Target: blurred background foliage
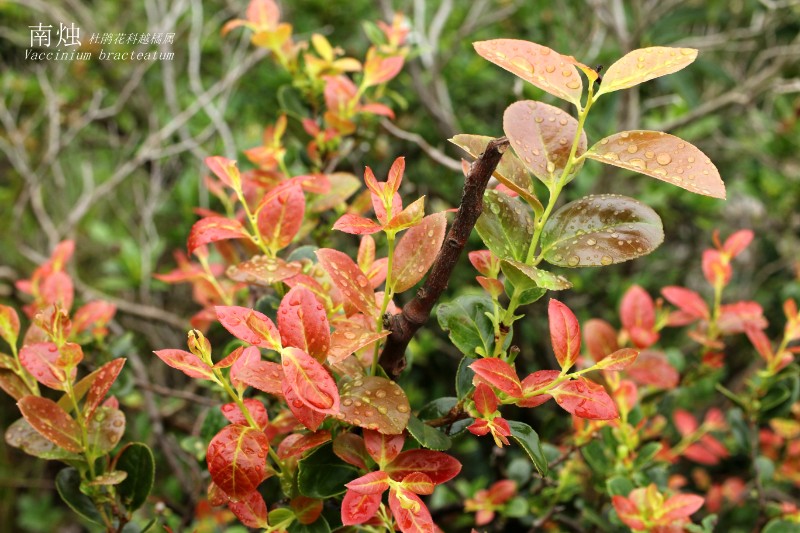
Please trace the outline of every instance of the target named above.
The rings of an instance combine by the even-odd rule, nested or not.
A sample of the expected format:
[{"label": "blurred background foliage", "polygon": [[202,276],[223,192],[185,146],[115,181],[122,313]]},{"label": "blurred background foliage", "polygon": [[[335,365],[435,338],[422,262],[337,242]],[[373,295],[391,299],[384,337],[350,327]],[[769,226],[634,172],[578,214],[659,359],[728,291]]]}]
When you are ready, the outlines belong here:
[{"label": "blurred background foliage", "polygon": [[[117,342],[106,349],[139,356],[127,383],[118,391],[129,414],[129,434],[159,442],[161,480],[155,500],[166,502],[167,514],[184,515],[204,491],[194,453],[202,454],[201,432],[206,416],[202,389],[187,384],[149,355],[153,348],[182,345],[188,317],[196,309],[186,286],[166,286],[151,276],[174,268],[172,250],[183,249],[196,206],[208,206],[209,198],[202,184],[204,156],[222,155],[243,160],[242,150],[259,145],[263,128],[284,110],[278,89],[290,80],[249,44],[246,32],[218,35],[224,21],[244,14],[244,0],[109,2],[70,0],[0,1],[0,300],[17,306],[21,301],[13,286],[66,237],[78,241],[72,271],[83,299],[102,297],[118,304]],[[563,271],[576,286],[563,298],[582,318],[601,317],[614,322],[621,293],[635,282],[654,294],[665,285],[680,284],[705,292],[700,269],[700,250],[709,246],[714,228],[725,236],[740,228],[752,228],[758,236],[739,263],[729,297],[757,300],[778,324],[782,299],[800,296],[800,4],[782,0],[644,0],[640,1],[448,0],[297,0],[281,2],[284,17],[300,37],[320,33],[353,56],[362,58],[368,44],[361,22],[390,19],[395,10],[410,18],[412,58],[390,89],[396,115],[394,134],[377,121],[360,134],[359,146],[338,167],[360,176],[368,164],[381,176],[396,155],[407,156],[406,190],[427,195],[435,210],[457,205],[463,176],[437,163],[418,139],[456,160],[463,155],[446,140],[457,132],[502,136],[502,110],[516,99],[531,98],[564,105],[476,56],[472,41],[503,37],[536,41],[592,65],[609,65],[628,50],[650,45],[686,46],[700,49],[698,61],[681,72],[602,99],[586,123],[590,142],[621,129],[660,129],[687,139],[711,156],[727,185],[727,202],[702,197],[616,168],[588,162],[565,200],[595,192],[621,192],[652,205],[664,220],[665,243],[650,257],[606,268]],[[130,45],[89,45],[92,32],[175,32],[174,60],[137,63],[113,61],[26,61],[30,25],[76,22],[86,50],[129,51]],[[0,523],[25,531],[69,531],[74,517],[55,506],[51,469],[0,443]],[[424,378],[454,375],[459,355],[433,321],[412,345],[412,370],[402,378],[414,408],[435,397],[453,394],[452,381]],[[543,300],[518,327],[514,342],[522,348],[520,359],[530,370],[550,367]],[[460,454],[489,454],[490,460],[465,461],[468,478],[491,478],[501,451],[469,438]],[[451,282],[447,299],[475,288],[472,268],[463,260]],[[533,417],[547,442],[568,420],[542,408]],[[299,173],[304,167],[295,156],[306,139],[295,121],[287,162]],[[0,417],[3,428],[18,416],[12,402],[3,396]],[[745,365],[754,355],[749,351],[731,356],[732,364]],[[154,401],[164,427],[147,418]],[[522,467],[514,461],[508,475]],[[353,243],[337,235],[336,243]]]}]

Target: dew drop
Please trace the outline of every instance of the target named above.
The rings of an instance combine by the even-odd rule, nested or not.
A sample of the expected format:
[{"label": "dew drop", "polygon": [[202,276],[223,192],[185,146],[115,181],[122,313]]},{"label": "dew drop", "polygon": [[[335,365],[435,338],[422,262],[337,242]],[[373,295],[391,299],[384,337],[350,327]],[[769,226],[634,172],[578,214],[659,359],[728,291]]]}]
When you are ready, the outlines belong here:
[{"label": "dew drop", "polygon": [[572,255],[568,260],[567,264],[572,267],[576,266],[579,264],[580,260],[578,256],[577,256]]},{"label": "dew drop", "polygon": [[534,72],[534,66],[526,59],[520,56],[516,56],[511,61],[512,65],[524,71],[532,73]]},{"label": "dew drop", "polygon": [[572,80],[566,84],[568,88],[573,89],[579,89],[581,86],[580,82],[575,80]]},{"label": "dew drop", "polygon": [[587,241],[587,243],[589,246],[593,246],[597,244],[597,243],[596,239],[592,238],[589,238]]},{"label": "dew drop", "polygon": [[627,151],[628,153],[632,154],[637,152],[638,148],[635,144],[630,144],[629,146],[628,144]]},{"label": "dew drop", "polygon": [[553,73],[555,70],[555,66],[553,65],[547,65],[545,69],[547,73]]},{"label": "dew drop", "polygon": [[407,405],[403,404],[398,404],[396,408],[398,412],[403,413],[407,413],[409,412],[409,408]]},{"label": "dew drop", "polygon": [[605,138],[600,141],[601,146],[602,145],[604,145],[608,144],[609,140],[608,138]]},{"label": "dew drop", "polygon": [[660,153],[656,156],[656,160],[659,164],[663,165],[667,165],[671,163],[672,159],[670,155],[666,153]]},{"label": "dew drop", "polygon": [[613,260],[610,256],[606,255],[605,255],[601,257],[600,261],[602,265],[607,266],[611,264],[612,264]]}]

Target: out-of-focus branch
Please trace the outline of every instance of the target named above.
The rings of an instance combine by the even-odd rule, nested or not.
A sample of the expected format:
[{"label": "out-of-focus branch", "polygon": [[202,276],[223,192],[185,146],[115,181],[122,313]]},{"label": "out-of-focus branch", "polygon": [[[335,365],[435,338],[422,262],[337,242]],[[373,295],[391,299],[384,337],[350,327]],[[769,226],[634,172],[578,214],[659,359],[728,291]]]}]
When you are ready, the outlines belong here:
[{"label": "out-of-focus branch", "polygon": [[460,162],[448,156],[441,151],[429,144],[421,135],[411,132],[402,129],[388,119],[382,119],[381,124],[384,129],[397,138],[411,142],[420,147],[431,159],[445,167],[460,172],[462,168]]}]

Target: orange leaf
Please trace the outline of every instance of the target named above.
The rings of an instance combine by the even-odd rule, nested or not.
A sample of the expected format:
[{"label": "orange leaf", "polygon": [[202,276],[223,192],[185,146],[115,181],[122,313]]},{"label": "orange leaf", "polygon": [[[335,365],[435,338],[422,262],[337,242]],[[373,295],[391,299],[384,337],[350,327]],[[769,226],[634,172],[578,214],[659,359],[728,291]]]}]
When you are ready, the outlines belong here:
[{"label": "orange leaf", "polygon": [[612,399],[601,385],[581,378],[561,383],[549,392],[559,405],[567,411],[581,418],[604,420],[614,419],[618,417],[617,407]]},{"label": "orange leaf", "polygon": [[595,96],[635,86],[649,80],[676,72],[691,64],[697,57],[698,51],[690,48],[651,47],[631,51],[609,67],[605,74],[601,86]]},{"label": "orange leaf", "polygon": [[268,477],[268,472],[265,459],[268,452],[269,444],[267,437],[262,431],[249,427],[238,425],[225,426],[209,443],[206,460],[213,482],[232,499],[237,500],[245,497],[254,491],[262,481]]},{"label": "orange leaf", "polygon": [[572,60],[544,46],[527,41],[510,39],[498,39],[473,43],[478,54],[490,61],[551,94],[579,106],[582,94],[583,84],[579,73]]},{"label": "orange leaf", "polygon": [[67,412],[50,399],[37,396],[25,396],[17,404],[24,418],[35,430],[49,441],[70,452],[79,453],[83,451],[83,447],[81,443],[81,429],[77,422],[71,418]]},{"label": "orange leaf", "polygon": [[400,293],[412,288],[416,283],[420,281],[432,265],[444,241],[447,225],[445,213],[437,213],[425,217],[420,224],[409,229],[400,240],[394,252],[393,281],[395,292]]},{"label": "orange leaf", "polygon": [[282,299],[277,313],[278,325],[283,346],[292,346],[302,350],[321,362],[325,360],[331,343],[330,328],[325,309],[312,291],[302,286],[295,286]]},{"label": "orange leaf", "polygon": [[602,139],[586,152],[586,157],[604,163],[634,171],[672,184],[694,193],[722,199],[726,197],[725,186],[716,167],[706,155],[693,145],[677,137],[658,131],[636,130],[620,132]]}]

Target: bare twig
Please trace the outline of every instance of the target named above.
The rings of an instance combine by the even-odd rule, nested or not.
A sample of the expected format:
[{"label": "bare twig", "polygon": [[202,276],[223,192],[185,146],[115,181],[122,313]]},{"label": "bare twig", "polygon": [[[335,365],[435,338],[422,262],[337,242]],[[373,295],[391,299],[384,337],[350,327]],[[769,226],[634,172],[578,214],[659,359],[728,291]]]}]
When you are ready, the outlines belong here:
[{"label": "bare twig", "polygon": [[380,357],[380,363],[389,376],[398,376],[405,367],[405,349],[417,330],[427,321],[435,303],[446,288],[451,274],[481,212],[484,191],[503,154],[509,145],[509,140],[504,137],[489,142],[484,153],[473,164],[466,179],[459,210],[425,282],[414,298],[405,305],[401,313],[387,318],[387,328],[391,331]]},{"label": "bare twig", "polygon": [[382,119],[381,124],[384,129],[397,138],[411,142],[417,145],[432,159],[436,162],[447,168],[460,172],[462,168],[460,162],[448,156],[441,151],[429,144],[421,135],[411,132],[402,129],[387,119]]}]

